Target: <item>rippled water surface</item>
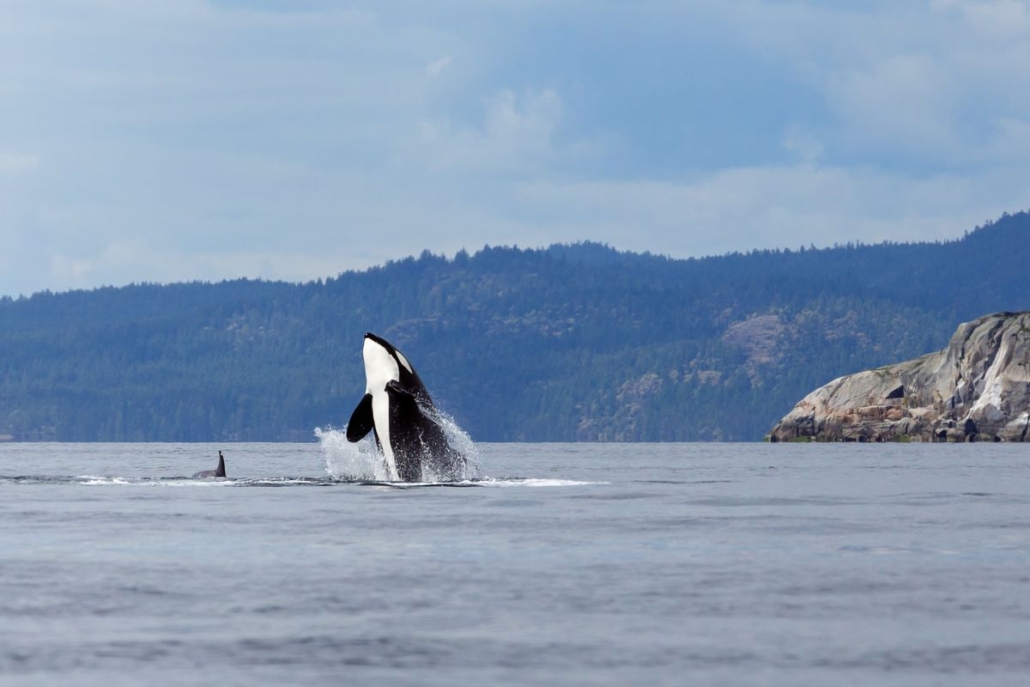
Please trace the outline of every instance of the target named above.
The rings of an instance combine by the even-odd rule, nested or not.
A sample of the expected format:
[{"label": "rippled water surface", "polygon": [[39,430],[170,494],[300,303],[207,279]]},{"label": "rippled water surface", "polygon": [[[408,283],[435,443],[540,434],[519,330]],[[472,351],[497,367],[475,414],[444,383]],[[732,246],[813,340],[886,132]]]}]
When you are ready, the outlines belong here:
[{"label": "rippled water surface", "polygon": [[[1019,685],[1030,681],[1030,448],[1012,445],[560,445],[479,445],[480,476],[456,483],[392,486],[354,468],[364,458],[340,454],[324,436],[318,444],[0,444],[0,683],[7,685],[337,685]],[[192,480],[189,475],[215,466],[218,448],[226,454],[228,480]]]}]

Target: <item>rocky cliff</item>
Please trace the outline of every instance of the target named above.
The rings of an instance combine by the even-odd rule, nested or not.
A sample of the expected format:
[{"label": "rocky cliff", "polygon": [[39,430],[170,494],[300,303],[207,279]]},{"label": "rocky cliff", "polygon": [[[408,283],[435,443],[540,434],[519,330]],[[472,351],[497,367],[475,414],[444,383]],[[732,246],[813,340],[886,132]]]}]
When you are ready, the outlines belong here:
[{"label": "rocky cliff", "polygon": [[827,441],[1026,441],[1030,424],[1030,312],[1008,313],[991,314],[959,326],[946,348],[914,360],[839,378],[805,396],[766,436],[769,441],[821,440]]}]

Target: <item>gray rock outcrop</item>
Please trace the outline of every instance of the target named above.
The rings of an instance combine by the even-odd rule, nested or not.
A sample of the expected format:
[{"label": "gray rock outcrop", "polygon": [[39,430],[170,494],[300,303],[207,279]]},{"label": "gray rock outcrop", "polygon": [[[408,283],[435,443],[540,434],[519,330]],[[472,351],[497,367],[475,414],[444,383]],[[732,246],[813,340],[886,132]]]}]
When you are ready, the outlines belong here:
[{"label": "gray rock outcrop", "polygon": [[767,435],[768,441],[1027,441],[1030,433],[1030,312],[1006,313],[988,315],[959,326],[946,348],[913,360],[839,378],[805,396]]}]

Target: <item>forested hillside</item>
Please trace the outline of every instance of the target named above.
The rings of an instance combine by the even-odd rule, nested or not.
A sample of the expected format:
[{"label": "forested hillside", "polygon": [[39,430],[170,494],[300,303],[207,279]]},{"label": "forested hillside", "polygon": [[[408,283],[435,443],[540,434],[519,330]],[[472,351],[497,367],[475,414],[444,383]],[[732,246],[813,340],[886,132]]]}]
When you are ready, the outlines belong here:
[{"label": "forested hillside", "polygon": [[365,330],[382,334],[409,355],[438,403],[479,441],[591,440],[757,440],[808,391],[842,374],[911,358],[942,347],[958,323],[992,311],[1030,309],[1030,214],[1007,215],[951,243],[887,244],[760,252],[685,260],[619,252],[597,244],[561,245],[542,250],[491,248],[449,259],[428,254],[323,281],[295,284],[243,280],[213,284],[140,285],[0,300],[0,434],[19,440],[158,441],[309,440],[315,427],[342,426],[364,389],[361,341]]}]

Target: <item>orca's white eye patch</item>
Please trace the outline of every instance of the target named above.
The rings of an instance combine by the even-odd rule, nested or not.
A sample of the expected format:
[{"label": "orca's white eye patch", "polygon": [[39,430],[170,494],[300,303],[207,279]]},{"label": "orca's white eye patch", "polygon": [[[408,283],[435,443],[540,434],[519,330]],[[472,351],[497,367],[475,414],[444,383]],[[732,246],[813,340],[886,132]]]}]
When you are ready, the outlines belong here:
[{"label": "orca's white eye patch", "polygon": [[395,349],[396,359],[411,373],[415,373],[411,365],[403,355],[401,352]]}]

